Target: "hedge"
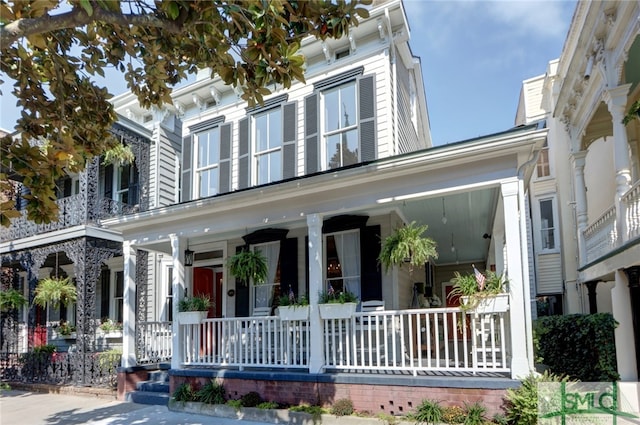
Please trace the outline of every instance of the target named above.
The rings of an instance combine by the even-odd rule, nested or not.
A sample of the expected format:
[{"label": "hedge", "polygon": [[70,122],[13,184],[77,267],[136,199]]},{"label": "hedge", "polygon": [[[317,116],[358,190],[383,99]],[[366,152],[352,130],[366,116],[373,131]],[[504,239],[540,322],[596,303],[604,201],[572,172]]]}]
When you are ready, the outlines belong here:
[{"label": "hedge", "polygon": [[578,314],[562,316],[549,316],[540,318],[536,321],[537,355],[546,366],[555,374],[566,375],[573,379],[585,382],[606,382],[619,380],[619,376],[617,372],[614,330],[618,324],[609,312],[585,315]]}]

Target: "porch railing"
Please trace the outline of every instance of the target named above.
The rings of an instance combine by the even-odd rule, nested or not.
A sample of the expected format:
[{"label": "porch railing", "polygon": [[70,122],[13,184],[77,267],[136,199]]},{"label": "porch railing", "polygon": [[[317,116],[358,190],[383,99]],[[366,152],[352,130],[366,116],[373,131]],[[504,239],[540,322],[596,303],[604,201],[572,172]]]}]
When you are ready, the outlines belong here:
[{"label": "porch railing", "polygon": [[156,321],[154,322],[142,322],[137,324],[136,333],[136,360],[141,364],[164,362],[170,361],[172,357],[172,322],[164,321]]},{"label": "porch railing", "polygon": [[626,240],[631,240],[640,236],[640,181],[638,181],[621,198],[621,204],[624,208],[625,216],[626,231],[625,232]]},{"label": "porch railing", "polygon": [[616,208],[613,206],[606,211],[595,221],[585,229],[584,234],[586,249],[586,263],[590,263],[608,253],[618,245],[618,236],[616,226]]},{"label": "porch railing", "polygon": [[201,324],[189,325],[181,325],[181,330],[184,336],[184,348],[183,357],[185,365],[228,366],[244,367],[293,368],[308,368],[308,354],[310,350],[310,342],[308,321],[281,321],[276,315],[266,317],[209,319],[204,320]]},{"label": "porch railing", "polygon": [[416,374],[421,371],[498,372],[509,372],[510,345],[508,341],[507,313],[481,314],[464,314],[458,307],[432,309],[393,310],[357,313],[346,319],[322,320],[323,338],[319,341],[309,341],[309,321],[282,321],[276,316],[265,317],[208,319],[199,324],[181,326],[181,332],[184,336],[183,353],[184,366],[215,366],[281,368],[308,368],[310,350],[321,350],[324,354],[324,370],[391,370],[408,371]]},{"label": "porch railing", "polygon": [[349,319],[333,319],[324,321],[324,339],[325,369],[399,370],[412,372],[416,374],[420,371],[455,371],[476,372],[480,371],[509,372],[505,320],[504,313],[471,315],[465,314],[458,308],[438,308],[434,309],[383,311],[368,313],[356,313]]}]

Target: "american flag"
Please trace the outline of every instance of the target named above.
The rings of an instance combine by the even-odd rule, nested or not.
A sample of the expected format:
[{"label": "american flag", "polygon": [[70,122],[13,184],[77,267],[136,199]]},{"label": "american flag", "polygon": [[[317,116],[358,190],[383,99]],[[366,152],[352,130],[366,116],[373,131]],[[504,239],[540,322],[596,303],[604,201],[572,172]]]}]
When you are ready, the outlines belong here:
[{"label": "american flag", "polygon": [[475,277],[479,287],[480,291],[482,291],[484,287],[485,279],[486,279],[484,275],[476,268],[475,269],[475,265],[472,265],[474,271]]}]

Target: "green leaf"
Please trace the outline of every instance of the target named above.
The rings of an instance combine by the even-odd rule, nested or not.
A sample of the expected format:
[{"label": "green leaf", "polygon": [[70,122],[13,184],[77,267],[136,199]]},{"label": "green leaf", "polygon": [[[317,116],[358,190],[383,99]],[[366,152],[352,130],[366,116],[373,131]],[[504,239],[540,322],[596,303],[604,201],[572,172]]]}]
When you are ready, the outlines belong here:
[{"label": "green leaf", "polygon": [[84,9],[89,16],[92,16],[93,14],[93,7],[90,1],[91,0],[80,0],[79,2],[80,6]]}]

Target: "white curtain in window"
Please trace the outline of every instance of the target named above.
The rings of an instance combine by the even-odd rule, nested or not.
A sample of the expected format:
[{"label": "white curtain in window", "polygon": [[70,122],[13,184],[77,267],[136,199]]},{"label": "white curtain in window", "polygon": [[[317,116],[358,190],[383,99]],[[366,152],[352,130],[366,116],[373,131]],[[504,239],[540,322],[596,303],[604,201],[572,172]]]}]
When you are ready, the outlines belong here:
[{"label": "white curtain in window", "polygon": [[276,275],[280,249],[280,243],[270,243],[272,244],[262,245],[255,250],[259,251],[266,259],[268,270],[267,283],[255,285],[255,299],[254,306],[255,308],[264,307],[269,307],[272,305],[275,286],[274,280]]},{"label": "white curtain in window", "polygon": [[335,245],[342,271],[342,275],[344,280],[345,289],[353,293],[360,299],[360,283],[359,279],[360,271],[360,244],[358,232],[350,232],[348,233],[338,234],[334,235]]}]

